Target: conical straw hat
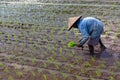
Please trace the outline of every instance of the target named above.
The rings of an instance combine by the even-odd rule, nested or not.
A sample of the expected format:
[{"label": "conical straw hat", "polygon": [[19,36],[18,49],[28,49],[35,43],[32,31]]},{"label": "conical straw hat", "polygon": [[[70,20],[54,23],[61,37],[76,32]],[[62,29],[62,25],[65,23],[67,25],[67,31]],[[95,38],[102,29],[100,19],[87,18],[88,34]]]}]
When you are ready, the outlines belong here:
[{"label": "conical straw hat", "polygon": [[72,17],[68,19],[68,30],[67,28],[68,32],[72,27],[76,27],[77,26],[73,24],[76,24],[77,20],[78,20],[83,16],[79,16],[77,17]]}]

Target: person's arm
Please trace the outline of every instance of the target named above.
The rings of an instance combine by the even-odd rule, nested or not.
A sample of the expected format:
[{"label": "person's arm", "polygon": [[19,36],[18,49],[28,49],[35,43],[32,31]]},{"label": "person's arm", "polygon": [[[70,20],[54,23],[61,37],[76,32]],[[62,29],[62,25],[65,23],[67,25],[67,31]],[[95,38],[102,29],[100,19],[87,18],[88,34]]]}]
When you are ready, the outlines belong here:
[{"label": "person's arm", "polygon": [[88,35],[86,24],[85,23],[83,24],[78,24],[78,27],[82,35],[82,39],[79,41],[79,45],[78,46],[82,47],[86,42],[89,38],[89,33]]}]

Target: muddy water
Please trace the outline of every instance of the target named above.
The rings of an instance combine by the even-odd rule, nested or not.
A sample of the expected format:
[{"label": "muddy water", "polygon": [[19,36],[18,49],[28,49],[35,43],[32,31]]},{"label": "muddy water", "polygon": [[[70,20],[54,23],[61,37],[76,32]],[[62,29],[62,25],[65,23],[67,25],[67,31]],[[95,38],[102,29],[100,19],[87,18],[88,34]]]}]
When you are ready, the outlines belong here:
[{"label": "muddy water", "polygon": [[[58,0],[59,1],[54,2],[52,1],[48,3],[34,2],[27,2],[29,3],[21,2],[5,2],[0,4],[0,21],[9,22],[27,23],[32,24],[38,24],[42,26],[61,26],[59,27],[67,26],[67,21],[68,17],[73,16],[83,15],[84,16],[91,16],[99,18],[104,18],[101,20],[105,21],[107,19],[111,19],[111,16],[113,16],[115,20],[117,14],[118,16],[120,13],[118,10],[120,6],[117,4],[109,5],[111,4],[104,4],[104,1],[103,4],[100,4],[100,2],[88,1],[84,1],[82,2],[76,1],[71,1],[71,0],[63,4],[64,1],[63,2]],[[74,4],[70,4],[73,2],[74,2]],[[117,13],[113,13],[116,12],[117,10]],[[78,2],[80,3],[78,5]],[[42,2],[44,2],[43,0]],[[89,4],[90,3],[92,4]]]},{"label": "muddy water", "polygon": [[[47,3],[43,1],[43,3],[39,2],[27,2],[29,3],[21,2],[5,2],[0,4],[0,9],[1,13],[0,17],[0,21],[6,22],[23,23],[34,24],[38,24],[43,27],[62,27],[67,26],[67,21],[68,17],[73,16],[77,16],[82,14],[84,16],[91,16],[99,18],[107,24],[107,20],[109,19],[110,20],[114,22],[112,23],[116,23],[118,24],[114,26],[118,26],[120,21],[118,18],[117,21],[113,21],[118,17],[119,17],[120,12],[119,9],[120,9],[118,3],[113,3],[115,4],[109,3],[110,4],[105,4],[105,2],[103,2],[100,5],[101,2],[96,2],[92,0],[91,1],[87,0],[82,2],[72,1],[71,0],[67,2],[62,1],[64,2],[59,1],[53,2],[47,2]],[[112,57],[109,53],[107,56],[106,52],[102,52],[104,53],[99,56],[99,57],[103,58],[107,57],[106,58]],[[70,4],[73,2],[75,4]],[[90,4],[88,6],[88,3],[92,3]],[[5,31],[3,28],[1,29]],[[9,33],[8,30],[7,32]],[[16,34],[18,35],[17,32]],[[117,56],[119,56],[118,54]],[[96,5],[93,5],[94,4]]]},{"label": "muddy water", "polygon": [[[106,3],[108,2],[96,2],[93,0],[78,1],[70,0],[68,2],[66,1],[61,1],[57,0],[49,2],[51,1],[32,2],[34,3],[30,2],[27,3],[23,2],[5,2],[0,4],[0,21],[6,22],[23,23],[34,24],[38,24],[43,27],[62,27],[67,26],[67,21],[68,17],[73,16],[77,16],[82,14],[84,16],[91,16],[99,18],[109,26],[110,25],[106,22],[109,20],[113,22],[118,24],[112,26],[119,26],[120,24],[119,25],[120,20],[118,19],[120,12],[119,3],[116,3],[112,2],[111,4],[109,1],[107,5]],[[73,3],[75,4],[70,4]],[[105,56],[104,53],[103,55]],[[89,4],[90,3],[92,4]],[[100,4],[101,3],[103,4]],[[112,4],[113,3],[115,4]]]},{"label": "muddy water", "polygon": [[[0,9],[1,13],[0,20],[6,22],[24,23],[37,24],[39,24],[39,26],[28,26],[32,28],[15,28],[20,26],[23,24],[17,25],[13,25],[8,27],[0,26],[1,42],[2,42],[4,47],[2,47],[0,55],[2,62],[6,63],[8,68],[10,66],[14,66],[14,65],[10,63],[14,63],[17,65],[21,66],[23,61],[24,62],[23,64],[29,67],[39,68],[46,69],[59,72],[63,71],[66,74],[76,74],[86,78],[87,77],[85,80],[89,80],[88,79],[89,72],[86,76],[84,73],[80,73],[81,66],[85,68],[86,66],[91,68],[87,68],[87,71],[91,71],[95,72],[96,68],[96,67],[100,68],[103,74],[100,78],[96,78],[96,76],[95,75],[95,80],[99,79],[102,80],[110,80],[109,76],[110,72],[110,69],[114,69],[115,77],[120,75],[120,74],[116,72],[119,71],[120,49],[119,41],[119,37],[118,36],[116,40],[114,40],[115,32],[119,32],[119,27],[120,23],[119,16],[120,12],[118,4],[110,5],[111,3],[107,4],[107,7],[104,2],[102,6],[98,1],[97,4],[99,5],[92,5],[95,0],[85,0],[86,2],[91,3],[93,3],[88,6],[88,4],[84,2],[82,3],[78,3],[74,2],[76,0],[68,0],[73,2],[75,4],[70,4],[71,2],[63,4],[61,3],[63,2],[58,2],[62,0],[54,0],[55,1],[59,1],[55,4],[49,3],[42,4],[44,3],[37,3],[31,4],[12,3],[0,4]],[[99,18],[103,21],[105,22],[105,31],[109,33],[107,34],[103,34],[102,39],[105,44],[107,48],[105,51],[100,54],[98,46],[95,47],[95,61],[92,62],[87,45],[85,45],[85,47],[83,51],[82,50],[77,48],[77,47],[72,48],[68,48],[66,44],[70,41],[75,41],[75,42],[79,41],[80,37],[79,33],[77,33],[73,30],[69,32],[66,31],[67,25],[67,21],[68,17],[73,16],[79,15],[81,14],[84,16],[91,16]],[[49,57],[51,61],[51,57],[53,61],[53,62],[49,63],[48,67],[44,66],[43,66],[42,62],[48,64],[49,60],[48,62]],[[55,65],[57,62],[60,67],[60,69],[56,69]],[[75,67],[70,67],[68,64],[70,63],[75,65]],[[88,61],[93,66],[90,66],[84,62]],[[36,61],[38,62],[34,64],[33,57],[35,58],[35,63]],[[70,72],[66,69],[74,70]],[[104,76],[106,72],[108,76]],[[12,60],[8,60],[9,57]],[[46,0],[42,0],[43,2]],[[54,59],[55,61],[56,63],[54,63]],[[114,78],[117,80],[120,80],[118,79]],[[117,64],[118,68],[116,66]],[[27,25],[22,25],[25,26]],[[15,58],[13,57],[16,56]]]}]

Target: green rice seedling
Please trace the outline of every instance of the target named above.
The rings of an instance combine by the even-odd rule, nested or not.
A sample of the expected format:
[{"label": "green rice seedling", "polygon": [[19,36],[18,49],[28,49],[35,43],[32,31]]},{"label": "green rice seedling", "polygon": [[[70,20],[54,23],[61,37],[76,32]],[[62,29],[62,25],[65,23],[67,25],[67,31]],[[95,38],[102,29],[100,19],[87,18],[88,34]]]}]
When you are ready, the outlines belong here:
[{"label": "green rice seedling", "polygon": [[115,42],[118,38],[119,32],[115,32],[114,41]]},{"label": "green rice seedling", "polygon": [[5,38],[3,33],[3,36],[1,38],[1,42],[4,43]]},{"label": "green rice seedling", "polygon": [[99,78],[101,75],[101,70],[99,69],[96,70],[96,74]]},{"label": "green rice seedling", "polygon": [[2,35],[2,31],[0,31],[0,35]]},{"label": "green rice seedling", "polygon": [[67,75],[65,73],[61,72],[62,75],[65,80],[67,77]]},{"label": "green rice seedling", "polygon": [[[23,56],[24,52],[23,54],[20,50],[18,53],[19,56]],[[15,57],[16,57],[16,56],[15,55]]]},{"label": "green rice seedling", "polygon": [[47,62],[49,63],[53,62],[49,59],[47,59]]},{"label": "green rice seedling", "polygon": [[16,74],[18,77],[22,77],[23,75],[24,74],[20,71],[16,71]]},{"label": "green rice seedling", "polygon": [[47,63],[43,62],[43,66],[46,68],[47,67]]},{"label": "green rice seedling", "polygon": [[29,47],[31,53],[33,53],[31,52],[35,50],[31,50],[35,47],[32,45],[30,46]]},{"label": "green rice seedling", "polygon": [[[12,35],[15,39],[16,38],[16,34],[14,33],[12,33]],[[13,31],[14,31],[14,30],[13,29]]]},{"label": "green rice seedling", "polygon": [[82,79],[79,75],[75,75],[75,76],[77,79],[78,80],[82,80]]},{"label": "green rice seedling", "polygon": [[10,62],[13,60],[9,57],[7,57],[6,60]]},{"label": "green rice seedling", "polygon": [[94,76],[90,76],[90,80],[96,80],[92,77]]},{"label": "green rice seedling", "polygon": [[9,75],[8,78],[8,80],[14,80],[13,76]]},{"label": "green rice seedling", "polygon": [[112,77],[111,75],[109,80],[115,80],[113,76]]},{"label": "green rice seedling", "polygon": [[2,80],[3,79],[1,75],[0,78],[0,80]]},{"label": "green rice seedling", "polygon": [[26,43],[24,41],[22,44],[22,48],[26,49],[24,48],[26,48]]},{"label": "green rice seedling", "polygon": [[37,60],[34,56],[34,59],[32,56],[33,60],[32,58],[32,63],[38,62],[37,61]]},{"label": "green rice seedling", "polygon": [[60,68],[60,63],[56,63],[55,66],[59,71]]},{"label": "green rice seedling", "polygon": [[67,47],[67,45],[64,45],[63,48],[66,49]]},{"label": "green rice seedling", "polygon": [[37,68],[38,73],[41,73],[42,71],[42,69],[41,68]]},{"label": "green rice seedling", "polygon": [[33,71],[31,71],[32,76],[35,77],[36,75],[37,74]]},{"label": "green rice seedling", "polygon": [[110,70],[111,75],[114,76],[115,74],[116,73],[112,70]]},{"label": "green rice seedling", "polygon": [[102,68],[106,68],[106,66],[103,62],[101,65]]},{"label": "green rice seedling", "polygon": [[14,37],[15,41],[16,42],[18,43],[18,39],[16,35],[16,33]]},{"label": "green rice seedling", "polygon": [[62,57],[65,62],[67,59],[64,55],[63,55],[60,56]]},{"label": "green rice seedling", "polygon": [[59,79],[55,77],[54,80],[58,80]]},{"label": "green rice seedling", "polygon": [[46,74],[43,74],[43,76],[44,80],[47,80],[47,78]]},{"label": "green rice seedling", "polygon": [[[37,49],[35,48],[31,49],[35,52],[33,53],[37,53]],[[38,46],[38,45],[37,44],[37,46]]]},{"label": "green rice seedling", "polygon": [[81,73],[86,74],[87,72],[86,68],[83,69],[82,67],[80,70]]},{"label": "green rice seedling", "polygon": [[29,53],[30,57],[34,57],[33,53],[31,53],[33,52]]},{"label": "green rice seedling", "polygon": [[78,56],[75,56],[75,60],[73,61],[76,61],[72,64],[80,64],[80,61]]},{"label": "green rice seedling", "polygon": [[55,60],[56,59],[52,57],[52,56],[49,58],[53,63]]},{"label": "green rice seedling", "polygon": [[75,42],[72,41],[68,43],[68,47],[73,47],[77,45]]},{"label": "green rice seedling", "polygon": [[52,54],[55,56],[58,54],[56,52],[52,50]]},{"label": "green rice seedling", "polygon": [[0,67],[3,68],[5,67],[5,64],[1,62],[0,63]]},{"label": "green rice seedling", "polygon": [[[43,49],[44,53],[43,51],[44,55],[48,55],[48,52],[44,50],[47,50],[45,46],[45,49]],[[48,49],[50,49],[49,46]]]},{"label": "green rice seedling", "polygon": [[2,26],[5,26],[5,22],[3,20],[2,22]]},{"label": "green rice seedling", "polygon": [[105,34],[108,38],[109,35],[109,32],[111,31],[107,30],[105,33]]},{"label": "green rice seedling", "polygon": [[95,62],[95,58],[91,56],[90,59],[94,62]]},{"label": "green rice seedling", "polygon": [[68,72],[72,71],[71,70],[68,66],[64,66],[64,69]]},{"label": "green rice seedling", "polygon": [[72,63],[69,64],[71,68],[74,68],[76,66]]},{"label": "green rice seedling", "polygon": [[9,73],[10,72],[8,68],[6,67],[5,66],[4,72]]},{"label": "green rice seedling", "polygon": [[19,31],[18,36],[21,40],[23,37],[22,33]]},{"label": "green rice seedling", "polygon": [[0,25],[2,25],[2,21],[0,19]]},{"label": "green rice seedling", "polygon": [[24,32],[25,36],[28,38],[29,38],[29,34],[25,31]]},{"label": "green rice seedling", "polygon": [[63,51],[63,50],[60,46],[60,53],[64,52]]},{"label": "green rice seedling", "polygon": [[75,56],[75,52],[76,51],[72,50],[71,57],[74,56]]},{"label": "green rice seedling", "polygon": [[[39,44],[35,43],[33,45],[34,47],[38,47],[36,46]],[[35,50],[35,49],[34,48],[34,50]]]},{"label": "green rice seedling", "polygon": [[119,68],[120,66],[120,61],[116,61],[116,67]]},{"label": "green rice seedling", "polygon": [[88,61],[86,62],[85,63],[85,67],[91,67],[92,66]]},{"label": "green rice seedling", "polygon": [[114,10],[117,4],[115,3],[117,2],[113,2],[111,9],[112,10]]},{"label": "green rice seedling", "polygon": [[108,67],[106,66],[106,62],[105,61],[101,61],[101,65],[99,65],[103,68],[104,68]]},{"label": "green rice seedling", "polygon": [[21,59],[19,59],[20,64],[24,64],[24,61]]}]

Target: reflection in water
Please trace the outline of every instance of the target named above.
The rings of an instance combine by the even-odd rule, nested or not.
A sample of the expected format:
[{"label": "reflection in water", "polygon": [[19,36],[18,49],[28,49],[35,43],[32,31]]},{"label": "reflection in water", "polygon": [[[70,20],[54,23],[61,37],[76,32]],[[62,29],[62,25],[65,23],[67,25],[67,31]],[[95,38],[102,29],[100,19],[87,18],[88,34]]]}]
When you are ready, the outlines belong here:
[{"label": "reflection in water", "polygon": [[5,11],[4,10],[4,6],[1,11],[2,20],[4,21],[4,15]]},{"label": "reflection in water", "polygon": [[30,23],[31,16],[30,18],[31,15],[30,14],[30,8],[28,6],[28,23]]},{"label": "reflection in water", "polygon": [[[119,53],[115,53],[115,51],[107,48],[107,49],[102,52],[103,53],[96,52],[93,57],[95,60],[109,60],[113,61],[116,60],[120,60],[120,56]],[[83,54],[83,57],[87,58],[85,59],[90,59],[92,56],[91,57],[88,51],[87,53]]]},{"label": "reflection in water", "polygon": [[100,56],[102,58],[113,58],[114,56],[110,53],[106,51],[108,50],[106,50],[102,52]]}]

